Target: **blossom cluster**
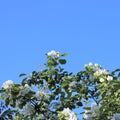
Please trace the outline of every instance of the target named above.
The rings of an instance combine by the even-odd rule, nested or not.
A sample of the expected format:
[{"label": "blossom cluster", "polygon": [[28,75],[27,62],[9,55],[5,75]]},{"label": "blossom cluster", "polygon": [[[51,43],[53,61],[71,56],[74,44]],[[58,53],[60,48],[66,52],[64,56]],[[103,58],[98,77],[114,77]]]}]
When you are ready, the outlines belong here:
[{"label": "blossom cluster", "polygon": [[85,66],[83,66],[87,69],[90,69],[94,71],[94,74],[89,77],[93,79],[96,78],[98,78],[100,82],[104,82],[105,80],[110,81],[114,80],[112,79],[114,78],[110,75],[109,74],[108,70],[106,69],[104,69],[100,66],[102,65],[96,64],[94,64],[90,62],[89,64],[85,64]]},{"label": "blossom cluster", "polygon": [[19,95],[23,95],[23,96],[27,94],[27,92],[28,94],[30,90],[30,86],[27,84],[23,85],[25,86],[20,86],[20,90]]},{"label": "blossom cluster", "polygon": [[[95,63],[95,64],[91,63],[91,62],[85,65],[85,70],[84,70],[80,72],[76,75],[70,73],[66,71],[64,71],[63,67],[62,69],[61,64],[65,64],[67,62],[63,59],[59,58],[66,55],[59,53],[61,52],[57,52],[53,50],[47,53],[48,62],[48,66],[51,65],[53,69],[46,69],[40,72],[41,73],[33,71],[31,75],[22,80],[22,84],[13,84],[13,80],[9,80],[2,84],[1,97],[4,101],[5,99],[6,104],[16,108],[16,110],[20,111],[20,117],[23,116],[23,119],[26,118],[34,120],[41,119],[47,119],[51,120],[55,117],[55,120],[77,120],[76,114],[72,111],[75,107],[79,107],[83,105],[83,110],[86,101],[91,103],[91,101],[92,101],[96,102],[92,104],[85,108],[85,112],[83,116],[83,120],[93,120],[94,118],[101,117],[104,113],[108,111],[107,116],[109,120],[120,120],[120,114],[118,109],[115,113],[113,110],[120,106],[116,103],[118,102],[119,103],[120,94],[119,85],[119,81],[117,81],[117,79],[116,75],[112,74],[109,73],[107,69],[102,68],[101,65]],[[111,110],[109,115],[109,110],[107,104],[109,101],[113,101],[110,103],[113,104],[115,108]],[[65,107],[64,102],[68,101],[67,107]],[[60,65],[54,69],[53,65],[57,65],[55,64]],[[115,84],[111,84],[114,82],[115,80]],[[80,103],[83,102],[82,104]],[[105,107],[103,106],[106,105]],[[104,108],[105,110],[102,109]],[[61,110],[63,111],[58,111]]]},{"label": "blossom cluster", "polygon": [[48,99],[48,95],[46,91],[40,91],[40,90],[36,92],[35,97],[39,100],[44,99]]},{"label": "blossom cluster", "polygon": [[[111,76],[107,76],[107,78],[105,78],[109,81],[112,81],[113,79],[113,77]],[[99,78],[101,79],[98,81],[103,82],[106,80],[104,78]]]},{"label": "blossom cluster", "polygon": [[[87,120],[91,120],[95,117],[96,117],[98,110],[99,112],[100,105],[95,104],[97,103],[92,103],[90,107],[92,109],[88,110],[85,110],[85,112],[83,116],[84,119]],[[120,113],[117,113],[113,114],[113,115],[111,119],[112,120],[120,120]]]},{"label": "blossom cluster", "polygon": [[47,56],[50,56],[54,58],[59,58],[60,56],[60,52],[55,52],[57,51],[53,50],[49,52],[48,51]]},{"label": "blossom cluster", "polygon": [[108,74],[108,71],[105,69],[97,69],[94,74],[95,76],[106,75]]},{"label": "blossom cluster", "polygon": [[11,80],[7,80],[7,81],[3,83],[2,88],[7,89],[13,84],[13,81]]},{"label": "blossom cluster", "polygon": [[67,120],[77,120],[77,118],[75,114],[74,115],[74,111],[73,113],[69,108],[64,108],[64,109],[61,113],[63,116],[64,114],[64,119]]},{"label": "blossom cluster", "polygon": [[85,68],[90,67],[100,68],[101,66],[100,65],[96,63],[94,65],[92,62],[88,62],[90,63],[84,65]]}]

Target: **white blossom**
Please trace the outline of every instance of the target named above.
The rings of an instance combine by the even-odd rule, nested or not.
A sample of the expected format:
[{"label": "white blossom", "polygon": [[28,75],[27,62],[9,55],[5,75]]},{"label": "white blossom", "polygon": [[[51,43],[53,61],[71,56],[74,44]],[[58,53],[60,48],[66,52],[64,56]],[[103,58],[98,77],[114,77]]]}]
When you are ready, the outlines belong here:
[{"label": "white blossom", "polygon": [[96,103],[92,103],[91,108],[90,110],[85,110],[85,112],[83,116],[84,119],[88,120],[92,120],[92,118],[96,116],[96,112],[98,109],[98,105]]},{"label": "white blossom", "polygon": [[96,76],[100,76],[102,73],[102,71],[100,69],[98,70],[93,74]]},{"label": "white blossom", "polygon": [[88,67],[92,67],[93,65],[92,61],[91,63],[90,61],[89,63],[84,65],[84,68]]},{"label": "white blossom", "polygon": [[25,113],[25,116],[29,116],[29,115],[33,114],[34,110],[34,109],[30,103],[31,102],[27,102],[25,106],[24,105],[23,109]]},{"label": "white blossom", "polygon": [[106,81],[102,78],[101,77],[99,81],[101,82],[103,82]]},{"label": "white blossom", "polygon": [[87,67],[93,67],[97,69],[101,67],[100,65],[96,63],[94,65],[92,62],[88,62],[90,63],[84,65],[85,69]]},{"label": "white blossom", "polygon": [[74,81],[70,83],[69,86],[70,87],[75,86],[76,82]]},{"label": "white blossom", "polygon": [[97,109],[98,111],[98,105],[96,103],[92,103],[91,108],[92,116],[95,116],[96,114]]},{"label": "white blossom", "polygon": [[107,80],[110,81],[114,80],[113,79],[113,77],[111,76],[107,76]]},{"label": "white blossom", "polygon": [[100,65],[96,63],[93,65],[97,68],[101,66]]},{"label": "white blossom", "polygon": [[7,80],[7,81],[3,83],[2,87],[5,89],[9,88],[11,85],[12,83],[13,85],[13,81],[11,80]]},{"label": "white blossom", "polygon": [[88,66],[93,66],[93,63],[91,62],[89,62]]},{"label": "white blossom", "polygon": [[25,86],[20,86],[20,90],[19,95],[23,95],[23,96],[28,93],[29,93],[30,89],[30,86],[27,84],[23,85]]},{"label": "white blossom", "polygon": [[69,92],[71,92],[73,90],[70,88],[75,87],[76,83],[74,80],[73,83],[72,81],[69,85],[69,89],[68,87]]},{"label": "white blossom", "polygon": [[37,91],[35,95],[35,97],[39,100],[44,97],[46,99],[48,99],[48,95],[46,91]]},{"label": "white blossom", "polygon": [[24,87],[29,88],[31,87],[27,84],[25,84]]},{"label": "white blossom", "polygon": [[[92,120],[92,118],[91,109],[89,110],[85,110],[85,114],[84,112],[83,117],[85,120]],[[87,103],[86,107],[89,108],[91,107],[89,103]]]},{"label": "white blossom", "polygon": [[64,110],[62,112],[63,115],[65,115],[65,119],[68,120],[77,120],[77,118],[75,114],[68,108],[64,108]]},{"label": "white blossom", "polygon": [[55,58],[56,58],[60,57],[60,52],[55,52],[57,51],[53,50],[49,52],[48,51],[47,56],[51,56]]},{"label": "white blossom", "polygon": [[92,114],[88,114],[86,110],[83,116],[84,119],[88,120],[92,120]]},{"label": "white blossom", "polygon": [[108,71],[105,69],[100,69],[96,70],[97,71],[93,74],[96,76],[99,76],[103,74],[106,75],[108,74]]},{"label": "white blossom", "polygon": [[103,69],[103,74],[107,75],[108,73],[109,72],[105,69]]},{"label": "white blossom", "polygon": [[[85,120],[92,120],[92,117],[91,110],[85,110],[85,114],[84,112],[83,117]],[[89,105],[88,107],[90,107]]]}]

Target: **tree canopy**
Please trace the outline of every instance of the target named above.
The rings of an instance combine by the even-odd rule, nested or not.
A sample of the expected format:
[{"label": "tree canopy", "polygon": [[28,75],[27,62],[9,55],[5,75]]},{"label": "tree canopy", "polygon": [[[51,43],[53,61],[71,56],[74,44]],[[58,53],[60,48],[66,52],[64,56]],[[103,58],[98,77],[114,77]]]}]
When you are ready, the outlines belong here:
[{"label": "tree canopy", "polygon": [[[78,115],[81,115],[83,120],[120,120],[120,69],[117,69],[111,72],[109,70],[102,68],[102,66],[98,64],[89,63],[84,66],[84,69],[79,71],[75,74],[64,69],[63,65],[67,62],[65,58],[68,54],[62,54],[53,50],[46,54],[47,58],[45,65],[45,69],[38,71],[33,71],[30,75],[22,73],[22,74],[18,75],[23,78],[21,84],[15,83],[11,80],[6,81],[2,86],[0,93],[1,98],[5,103],[5,107],[1,105],[0,115],[1,113],[1,120],[9,120],[7,119],[14,120],[79,120]],[[83,108],[83,111],[79,110],[77,114],[72,111],[77,108]]]}]

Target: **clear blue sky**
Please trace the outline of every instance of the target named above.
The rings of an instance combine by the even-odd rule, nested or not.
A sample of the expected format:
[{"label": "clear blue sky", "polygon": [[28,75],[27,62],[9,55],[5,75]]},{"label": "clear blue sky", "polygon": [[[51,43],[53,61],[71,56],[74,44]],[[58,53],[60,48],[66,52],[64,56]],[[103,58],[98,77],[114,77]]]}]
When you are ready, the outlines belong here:
[{"label": "clear blue sky", "polygon": [[7,80],[11,78],[14,82],[18,82],[21,80],[18,76],[21,72],[29,73],[33,70],[37,70],[40,63],[42,66],[45,61],[45,53],[46,53],[53,49],[59,51],[63,53],[65,52],[69,54],[69,57],[67,57],[68,63],[66,66],[67,70],[76,72],[83,68],[84,64],[89,62],[98,63],[102,65],[102,66],[111,70],[120,67],[120,5],[120,0],[59,0],[2,0],[0,3],[0,56],[0,85]]}]

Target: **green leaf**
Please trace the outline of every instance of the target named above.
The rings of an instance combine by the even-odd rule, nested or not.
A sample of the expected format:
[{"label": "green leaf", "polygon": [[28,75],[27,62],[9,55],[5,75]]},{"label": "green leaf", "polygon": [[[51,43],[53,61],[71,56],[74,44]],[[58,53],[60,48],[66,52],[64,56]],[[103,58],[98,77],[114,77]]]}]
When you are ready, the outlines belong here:
[{"label": "green leaf", "polygon": [[21,84],[24,85],[27,83],[27,81],[26,83],[27,78],[25,78],[23,79]]},{"label": "green leaf", "polygon": [[78,102],[77,105],[79,106],[83,106],[82,102]]},{"label": "green leaf", "polygon": [[119,68],[113,71],[112,72],[111,74],[115,74],[116,72],[120,72],[120,69]]},{"label": "green leaf", "polygon": [[21,77],[27,75],[24,73],[22,73],[18,76]]},{"label": "green leaf", "polygon": [[2,89],[1,91],[0,89],[0,93],[2,93],[6,91]]},{"label": "green leaf", "polygon": [[69,56],[67,55],[69,54],[65,53],[60,56]]},{"label": "green leaf", "polygon": [[65,59],[61,59],[59,60],[60,64],[66,64],[66,60]]},{"label": "green leaf", "polygon": [[120,77],[120,73],[118,73],[118,77]]},{"label": "green leaf", "polygon": [[82,107],[86,110],[91,110],[91,107]]},{"label": "green leaf", "polygon": [[118,89],[117,92],[120,93],[120,89]]},{"label": "green leaf", "polygon": [[62,83],[61,88],[63,88],[69,85],[68,84],[66,81],[66,83]]}]

